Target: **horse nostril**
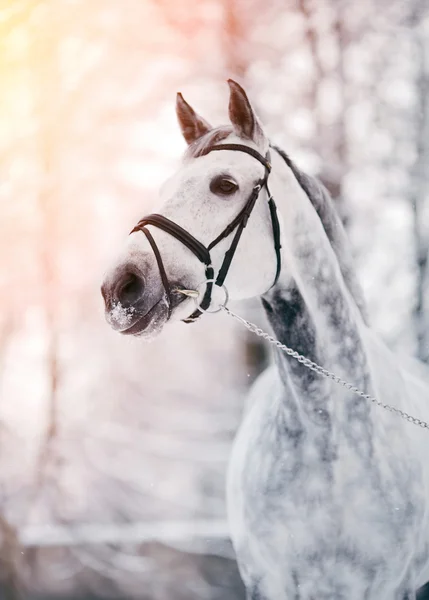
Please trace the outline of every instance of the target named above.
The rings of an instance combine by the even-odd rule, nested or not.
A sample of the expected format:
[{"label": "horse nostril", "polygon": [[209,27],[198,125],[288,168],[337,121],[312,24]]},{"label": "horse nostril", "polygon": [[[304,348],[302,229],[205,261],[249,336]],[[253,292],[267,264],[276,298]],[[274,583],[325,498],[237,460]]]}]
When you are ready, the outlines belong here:
[{"label": "horse nostril", "polygon": [[116,300],[120,302],[122,306],[126,308],[132,306],[140,299],[143,294],[144,288],[144,283],[142,278],[133,273],[126,273],[119,281],[116,286],[114,295]]}]

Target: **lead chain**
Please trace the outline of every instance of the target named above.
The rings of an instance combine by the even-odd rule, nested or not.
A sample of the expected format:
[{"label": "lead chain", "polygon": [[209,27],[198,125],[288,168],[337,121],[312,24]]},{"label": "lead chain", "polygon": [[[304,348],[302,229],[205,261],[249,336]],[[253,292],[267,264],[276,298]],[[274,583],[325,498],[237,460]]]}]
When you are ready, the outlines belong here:
[{"label": "lead chain", "polygon": [[382,402],[372,395],[362,392],[359,388],[348,382],[287,346],[264,331],[256,325],[239,316],[224,305],[221,306],[223,311],[246,327],[249,331],[266,340],[295,359],[309,369],[334,381],[350,391],[383,409],[398,415],[405,420],[415,425],[425,429],[429,429],[428,423],[411,415],[397,408]]}]

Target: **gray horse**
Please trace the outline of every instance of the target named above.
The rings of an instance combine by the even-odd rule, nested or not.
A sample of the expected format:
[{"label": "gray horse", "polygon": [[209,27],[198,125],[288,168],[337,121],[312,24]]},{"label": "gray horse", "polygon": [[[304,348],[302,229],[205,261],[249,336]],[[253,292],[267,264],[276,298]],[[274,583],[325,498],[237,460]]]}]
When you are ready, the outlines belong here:
[{"label": "gray horse", "polygon": [[[255,382],[233,450],[227,484],[228,511],[232,538],[249,600],[400,600],[416,598],[416,589],[429,579],[429,431],[371,404],[330,380],[311,371],[279,350],[275,352],[275,363]],[[316,180],[302,173],[280,149],[271,148],[269,188],[278,205],[281,248],[281,272],[276,279],[279,258],[273,244],[273,219],[266,187],[261,189],[233,257],[225,282],[232,300],[260,297],[276,338],[354,385],[425,422],[429,421],[429,372],[418,362],[396,358],[367,326],[364,303],[353,269],[345,234],[328,193]],[[260,157],[267,157],[270,145],[242,87],[230,80],[229,126],[213,128],[178,95],[177,110],[180,126],[189,146],[178,172],[162,186],[160,210],[165,226],[146,224],[146,233],[138,228],[129,237],[121,255],[106,276],[102,289],[109,323],[121,333],[152,337],[169,321],[190,317],[192,300],[175,291],[181,288],[196,289],[207,276],[207,266],[183,240],[186,231],[205,248],[225,229],[229,233],[210,251],[211,266],[218,272],[235,233],[225,228],[236,220],[260,182],[266,182],[268,168]],[[254,155],[228,147],[216,152],[210,151],[219,144],[247,146]],[[181,234],[167,228],[165,222],[180,224]]]}]

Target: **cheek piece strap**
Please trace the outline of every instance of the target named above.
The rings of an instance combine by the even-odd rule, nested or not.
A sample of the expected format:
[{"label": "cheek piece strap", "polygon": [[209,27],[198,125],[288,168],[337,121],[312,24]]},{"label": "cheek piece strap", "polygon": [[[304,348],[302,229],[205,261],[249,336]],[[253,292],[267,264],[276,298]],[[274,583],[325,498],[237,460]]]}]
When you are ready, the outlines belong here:
[{"label": "cheek piece strap", "polygon": [[[130,233],[140,231],[144,233],[150,244],[155,256],[168,304],[168,319],[171,315],[173,303],[172,293],[161,255],[154,239],[146,225],[152,225],[164,231],[177,239],[190,250],[205,267],[205,276],[208,281],[204,295],[200,305],[202,310],[196,309],[184,322],[193,323],[210,307],[213,285],[222,286],[226,277],[242,234],[261,191],[265,187],[268,197],[268,204],[272,223],[273,239],[277,262],[276,274],[273,285],[277,282],[281,268],[281,259],[280,228],[277,213],[276,205],[268,187],[268,177],[271,171],[270,157],[269,150],[265,157],[252,148],[239,144],[220,144],[205,149],[202,155],[206,155],[213,151],[229,150],[243,152],[248,154],[260,162],[265,168],[264,177],[256,182],[243,208],[225,229],[206,247],[186,230],[176,223],[159,214],[151,214],[140,220]],[[225,255],[218,273],[215,279],[210,253],[210,250],[235,231],[231,244]]]}]

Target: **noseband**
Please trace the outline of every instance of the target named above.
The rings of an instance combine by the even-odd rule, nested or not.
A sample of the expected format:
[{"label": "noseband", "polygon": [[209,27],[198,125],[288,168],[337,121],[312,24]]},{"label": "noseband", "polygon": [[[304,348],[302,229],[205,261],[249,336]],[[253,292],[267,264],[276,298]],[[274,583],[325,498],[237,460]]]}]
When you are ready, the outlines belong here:
[{"label": "noseband", "polygon": [[[191,323],[197,320],[210,306],[213,287],[213,283],[222,288],[243,231],[246,226],[251,213],[263,187],[267,191],[273,234],[274,248],[276,253],[277,265],[273,286],[277,281],[281,270],[280,237],[280,229],[275,202],[269,191],[268,184],[268,177],[271,171],[270,157],[269,150],[265,158],[255,150],[247,146],[239,144],[219,144],[205,149],[201,156],[206,155],[213,151],[228,150],[244,152],[259,161],[265,168],[265,176],[256,182],[248,199],[242,209],[226,228],[206,247],[188,232],[176,223],[159,214],[151,214],[141,219],[131,232],[142,231],[148,240],[155,256],[168,303],[168,317],[170,317],[172,309],[172,302],[171,291],[161,255],[154,239],[146,226],[151,225],[155,226],[176,238],[192,252],[205,266],[205,272],[207,283],[204,296],[199,306],[184,322]],[[214,276],[214,271],[211,260],[210,251],[222,240],[235,231],[235,234],[229,248],[225,254],[223,261],[216,278]]]}]

